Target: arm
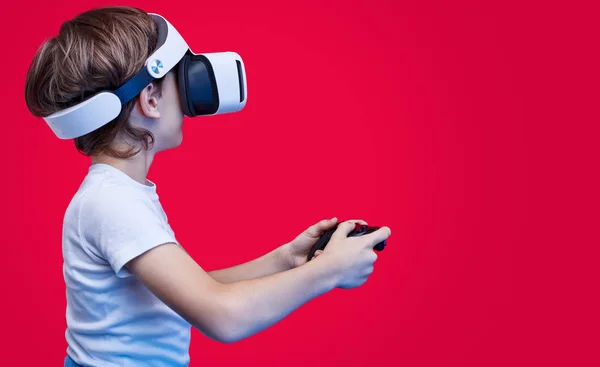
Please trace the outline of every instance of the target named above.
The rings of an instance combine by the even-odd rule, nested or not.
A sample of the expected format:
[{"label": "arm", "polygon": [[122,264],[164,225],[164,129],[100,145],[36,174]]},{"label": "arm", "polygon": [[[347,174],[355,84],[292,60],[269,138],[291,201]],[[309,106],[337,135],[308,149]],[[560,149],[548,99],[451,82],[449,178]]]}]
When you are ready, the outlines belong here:
[{"label": "arm", "polygon": [[175,244],[166,244],[157,247],[137,257],[128,263],[128,268],[160,299],[200,331],[212,339],[227,343],[235,342],[261,331],[278,322],[304,303],[336,287],[339,275],[332,271],[326,261],[312,261],[301,267],[255,279],[238,281],[226,284],[220,283],[206,273],[185,251]]},{"label": "arm", "polygon": [[[332,228],[337,222],[337,218],[335,217],[329,220],[322,220],[317,223],[312,225],[291,241],[281,246],[267,254],[259,258],[240,265],[220,270],[212,271],[207,273],[220,283],[229,283],[237,281],[251,279],[265,276],[288,270],[299,266],[307,262],[306,258],[310,250],[324,232]],[[361,223],[366,225],[367,223],[361,220],[349,221],[354,222]]]},{"label": "arm", "polygon": [[260,257],[251,261],[235,266],[223,269],[215,270],[207,273],[218,282],[223,283],[230,283],[238,281],[252,279],[266,276],[288,270],[292,268],[289,251],[287,245],[283,245]]}]

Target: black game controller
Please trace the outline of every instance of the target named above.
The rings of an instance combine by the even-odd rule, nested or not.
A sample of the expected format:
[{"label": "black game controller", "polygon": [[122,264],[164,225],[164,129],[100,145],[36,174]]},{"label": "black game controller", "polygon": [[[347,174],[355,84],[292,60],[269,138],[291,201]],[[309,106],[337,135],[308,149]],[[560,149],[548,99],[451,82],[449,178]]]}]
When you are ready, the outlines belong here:
[{"label": "black game controller", "polygon": [[[326,246],[329,241],[330,241],[331,237],[339,225],[337,224],[332,228],[322,234],[322,235],[310,251],[307,257],[307,261],[311,260],[317,250],[323,250]],[[365,225],[359,223],[355,223],[355,229],[347,235],[349,237],[360,236],[371,233],[379,229],[380,227],[371,226]],[[374,246],[374,250],[379,251],[383,251],[386,245],[386,241],[385,240],[381,242]]]}]

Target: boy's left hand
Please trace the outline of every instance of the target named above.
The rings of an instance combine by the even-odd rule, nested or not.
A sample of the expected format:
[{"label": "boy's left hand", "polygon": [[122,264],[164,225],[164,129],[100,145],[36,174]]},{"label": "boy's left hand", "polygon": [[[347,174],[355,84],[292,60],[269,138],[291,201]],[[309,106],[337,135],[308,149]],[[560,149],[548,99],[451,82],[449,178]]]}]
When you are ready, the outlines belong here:
[{"label": "boy's left hand", "polygon": [[[306,263],[308,254],[313,246],[324,232],[334,227],[337,223],[337,218],[335,217],[328,220],[324,219],[311,226],[290,242],[284,245],[284,252],[287,256],[290,268],[294,268],[302,265]],[[358,220],[352,221],[353,222],[359,223],[367,225],[366,221]],[[320,255],[323,251],[317,250],[313,259]]]}]

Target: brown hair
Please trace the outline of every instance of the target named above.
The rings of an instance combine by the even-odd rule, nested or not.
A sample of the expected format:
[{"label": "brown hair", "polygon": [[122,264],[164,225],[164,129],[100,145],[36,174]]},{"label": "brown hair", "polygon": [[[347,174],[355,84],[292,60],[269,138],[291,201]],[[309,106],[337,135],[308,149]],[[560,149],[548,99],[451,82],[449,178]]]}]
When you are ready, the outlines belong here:
[{"label": "brown hair", "polygon": [[[37,51],[28,71],[25,86],[25,97],[27,106],[33,115],[43,117],[76,104],[102,90],[115,90],[141,70],[148,56],[154,51],[158,38],[158,29],[151,17],[145,12],[139,9],[130,7],[104,7],[85,12],[62,24],[58,35],[46,41]],[[147,130],[131,126],[128,120],[137,97],[123,105],[120,115],[109,123],[92,132],[74,139],[76,149],[87,156],[100,153],[104,153],[121,158],[127,158],[137,154],[134,147],[125,152],[116,151],[110,145],[114,138],[120,133],[131,140],[142,143],[144,149],[148,149],[149,145],[154,143],[154,136]],[[160,96],[163,78],[153,82]]]}]

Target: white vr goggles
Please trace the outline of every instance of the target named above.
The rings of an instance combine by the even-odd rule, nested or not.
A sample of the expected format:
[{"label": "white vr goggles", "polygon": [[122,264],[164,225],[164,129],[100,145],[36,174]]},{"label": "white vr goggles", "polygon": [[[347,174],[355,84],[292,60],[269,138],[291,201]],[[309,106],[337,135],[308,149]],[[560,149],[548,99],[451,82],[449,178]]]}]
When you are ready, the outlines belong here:
[{"label": "white vr goggles", "polygon": [[177,73],[180,102],[185,115],[190,117],[220,114],[239,111],[244,108],[247,98],[247,89],[244,63],[239,55],[233,52],[194,54],[177,30],[164,18],[157,14],[150,14],[158,25],[158,41],[156,49],[147,59],[143,69],[115,91],[102,91],[76,105],[52,114],[44,118],[57,137],[64,139],[80,137],[97,129],[115,119],[120,113],[123,105],[138,95],[152,80],[164,77],[172,68],[177,67]]}]

